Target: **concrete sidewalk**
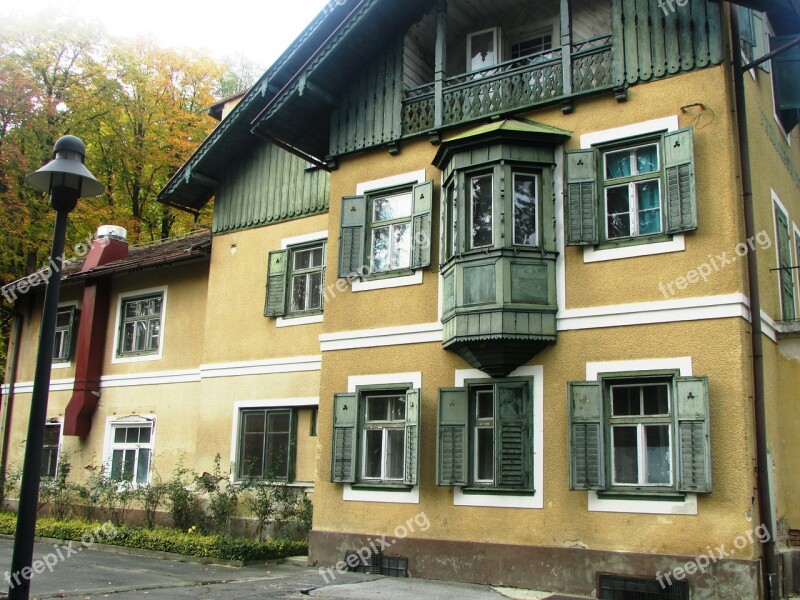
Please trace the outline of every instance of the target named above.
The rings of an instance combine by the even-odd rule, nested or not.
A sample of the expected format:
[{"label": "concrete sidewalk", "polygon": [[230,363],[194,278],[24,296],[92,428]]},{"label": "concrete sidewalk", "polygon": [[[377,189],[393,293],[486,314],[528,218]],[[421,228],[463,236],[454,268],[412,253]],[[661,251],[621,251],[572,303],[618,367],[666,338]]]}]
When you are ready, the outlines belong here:
[{"label": "concrete sidewalk", "polygon": [[[186,599],[220,599],[229,600],[267,598],[302,598],[315,597],[328,600],[364,600],[406,598],[432,598],[444,600],[501,600],[505,598],[540,600],[550,597],[550,593],[521,590],[496,589],[486,586],[410,578],[404,579],[375,576],[355,573],[336,574],[336,580],[322,578],[319,569],[303,566],[296,561],[239,568],[201,564],[89,549],[83,549],[70,555],[62,549],[63,558],[48,571],[32,576],[31,598],[78,598],[82,600],[109,598],[116,600],[150,599],[155,600]],[[9,572],[13,545],[12,540],[0,540],[0,574]],[[34,560],[56,550],[51,544],[37,543]],[[0,589],[5,592],[9,583],[5,581]]]}]

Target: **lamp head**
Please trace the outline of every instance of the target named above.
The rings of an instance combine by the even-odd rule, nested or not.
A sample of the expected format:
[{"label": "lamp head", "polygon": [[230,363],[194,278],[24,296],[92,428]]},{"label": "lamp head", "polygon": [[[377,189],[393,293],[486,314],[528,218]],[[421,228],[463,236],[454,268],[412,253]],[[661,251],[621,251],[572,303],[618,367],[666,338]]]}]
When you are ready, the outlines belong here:
[{"label": "lamp head", "polygon": [[75,208],[78,198],[100,195],[103,191],[104,187],[84,165],[86,149],[84,144],[78,137],[68,135],[60,138],[54,145],[53,159],[37,171],[27,176],[26,180],[35,190],[51,194],[51,204],[55,210],[69,212]]}]

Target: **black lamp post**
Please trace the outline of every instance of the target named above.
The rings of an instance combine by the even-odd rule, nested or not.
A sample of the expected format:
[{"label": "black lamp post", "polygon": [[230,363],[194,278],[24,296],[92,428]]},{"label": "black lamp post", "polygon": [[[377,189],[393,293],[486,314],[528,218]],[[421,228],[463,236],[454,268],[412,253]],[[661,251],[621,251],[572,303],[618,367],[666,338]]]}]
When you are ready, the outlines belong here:
[{"label": "black lamp post", "polygon": [[32,395],[28,430],[20,491],[16,530],[9,584],[9,600],[27,600],[29,596],[33,557],[35,528],[37,514],[43,445],[49,392],[56,319],[59,297],[68,214],[75,208],[80,197],[100,195],[104,188],[84,165],[85,145],[78,137],[67,135],[55,142],[53,160],[26,178],[29,185],[39,191],[49,193],[51,206],[56,212],[56,217],[51,254],[51,267],[47,279]]}]

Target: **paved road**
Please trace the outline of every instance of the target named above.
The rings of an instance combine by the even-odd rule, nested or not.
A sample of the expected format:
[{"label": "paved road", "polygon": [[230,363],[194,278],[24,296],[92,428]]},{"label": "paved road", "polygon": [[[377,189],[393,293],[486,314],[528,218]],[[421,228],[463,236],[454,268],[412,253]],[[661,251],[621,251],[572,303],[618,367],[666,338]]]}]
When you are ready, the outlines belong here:
[{"label": "paved road", "polygon": [[[47,570],[32,577],[31,598],[60,598],[129,600],[214,599],[234,600],[264,598],[304,598],[313,597],[329,600],[365,600],[405,598],[432,598],[444,600],[502,600],[504,596],[488,587],[475,585],[412,579],[387,578],[354,573],[336,574],[336,580],[325,581],[317,569],[291,564],[281,564],[236,568],[191,563],[88,549],[70,555],[62,549],[63,559],[53,566],[52,573]],[[0,573],[6,573],[10,568],[13,542],[3,539],[0,543]],[[38,543],[36,547],[34,560],[56,551],[52,545]],[[6,591],[7,582],[0,589]],[[539,598],[538,594],[527,597]]]}]

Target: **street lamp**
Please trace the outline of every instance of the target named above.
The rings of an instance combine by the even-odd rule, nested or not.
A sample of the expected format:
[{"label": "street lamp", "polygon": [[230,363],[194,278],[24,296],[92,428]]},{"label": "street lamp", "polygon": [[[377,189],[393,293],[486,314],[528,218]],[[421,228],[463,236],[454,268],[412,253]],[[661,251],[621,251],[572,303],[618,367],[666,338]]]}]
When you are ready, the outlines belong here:
[{"label": "street lamp", "polygon": [[49,193],[51,206],[56,212],[50,266],[47,281],[40,332],[20,493],[12,562],[9,583],[9,600],[28,600],[32,566],[44,437],[57,312],[68,214],[75,208],[80,197],[97,196],[103,192],[104,187],[83,164],[85,157],[85,145],[78,137],[67,135],[55,142],[53,160],[26,178],[29,185],[40,192]]}]

